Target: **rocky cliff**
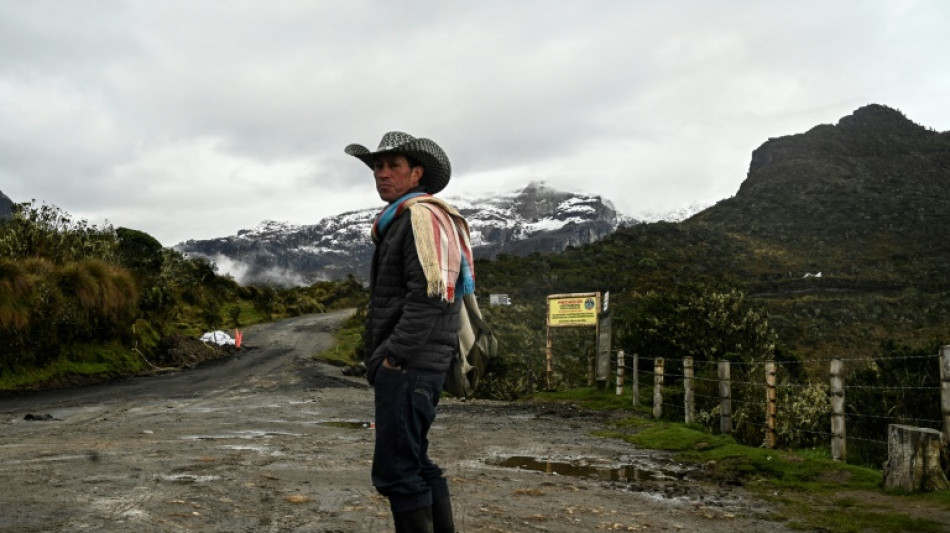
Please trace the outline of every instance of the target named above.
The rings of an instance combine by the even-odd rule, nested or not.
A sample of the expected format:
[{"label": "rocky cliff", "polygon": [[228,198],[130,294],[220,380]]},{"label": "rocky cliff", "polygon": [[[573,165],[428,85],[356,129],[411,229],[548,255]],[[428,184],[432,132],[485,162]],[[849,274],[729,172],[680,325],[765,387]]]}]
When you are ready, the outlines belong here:
[{"label": "rocky cliff", "polygon": [[0,219],[9,218],[12,214],[12,210],[14,202],[1,191],[0,192]]},{"label": "rocky cliff", "polygon": [[[950,204],[950,132],[940,133],[912,122],[898,110],[875,104],[863,107],[833,124],[817,125],[805,133],[770,139],[753,152],[748,175],[733,198],[725,200],[694,217],[695,221],[800,251],[804,249],[817,258],[836,256],[839,250],[855,247],[867,251],[874,250],[903,249],[901,261],[931,257],[943,248],[950,231],[941,207]],[[906,248],[912,244],[922,246],[910,253]]]}]

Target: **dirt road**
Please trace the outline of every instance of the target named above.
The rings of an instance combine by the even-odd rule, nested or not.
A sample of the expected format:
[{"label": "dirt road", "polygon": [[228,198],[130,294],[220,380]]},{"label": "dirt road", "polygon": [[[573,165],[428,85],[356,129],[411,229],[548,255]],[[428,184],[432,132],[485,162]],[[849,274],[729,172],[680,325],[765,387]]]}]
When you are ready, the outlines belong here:
[{"label": "dirt road", "polygon": [[[329,313],[248,328],[243,337],[247,348],[221,361],[185,371],[72,390],[48,392],[0,400],[0,532],[99,531],[174,532],[296,531],[303,532],[376,532],[393,530],[387,504],[370,486],[369,470],[373,447],[372,392],[361,379],[344,377],[339,369],[314,362],[311,356],[332,344],[331,333],[346,313]],[[788,530],[769,519],[768,506],[750,500],[737,488],[722,488],[695,480],[698,476],[659,453],[641,450],[620,441],[590,436],[611,415],[582,413],[574,408],[444,399],[431,435],[433,458],[446,469],[455,497],[457,527],[460,532],[698,531],[709,533]]]}]

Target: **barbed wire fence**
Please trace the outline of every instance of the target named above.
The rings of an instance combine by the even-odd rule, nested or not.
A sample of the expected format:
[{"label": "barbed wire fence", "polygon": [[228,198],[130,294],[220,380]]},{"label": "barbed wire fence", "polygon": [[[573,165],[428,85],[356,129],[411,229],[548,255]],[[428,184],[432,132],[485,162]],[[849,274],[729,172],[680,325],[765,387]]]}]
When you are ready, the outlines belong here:
[{"label": "barbed wire fence", "polygon": [[[675,358],[650,358],[616,349],[612,365],[617,395],[630,395],[632,406],[651,409],[654,418],[702,424],[715,430],[717,417],[719,433],[735,435],[740,442],[761,444],[772,449],[777,446],[798,447],[830,445],[832,459],[846,461],[849,448],[859,451],[862,458],[886,455],[888,426],[894,424],[909,425],[941,431],[945,442],[950,442],[950,346],[943,346],[938,353],[921,356],[894,356],[889,363],[903,362],[932,370],[936,379],[913,385],[902,384],[897,376],[881,373],[877,382],[846,383],[845,370],[867,367],[870,358],[836,358],[830,361],[797,361],[737,362],[695,360],[691,357]],[[822,383],[796,377],[804,373],[794,371],[804,364],[829,364],[828,382]]]}]

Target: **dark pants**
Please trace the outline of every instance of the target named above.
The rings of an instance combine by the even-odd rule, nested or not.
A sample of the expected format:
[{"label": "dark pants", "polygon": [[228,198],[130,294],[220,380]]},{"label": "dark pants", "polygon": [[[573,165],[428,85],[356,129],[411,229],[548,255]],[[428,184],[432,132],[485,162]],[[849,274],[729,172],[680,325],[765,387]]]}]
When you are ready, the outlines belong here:
[{"label": "dark pants", "polygon": [[390,369],[380,365],[375,378],[375,417],[376,437],[371,480],[378,491],[389,498],[392,512],[402,512],[431,506],[434,498],[448,497],[448,486],[441,469],[428,458],[428,432],[436,416],[436,411],[444,380],[444,374],[411,370]]}]

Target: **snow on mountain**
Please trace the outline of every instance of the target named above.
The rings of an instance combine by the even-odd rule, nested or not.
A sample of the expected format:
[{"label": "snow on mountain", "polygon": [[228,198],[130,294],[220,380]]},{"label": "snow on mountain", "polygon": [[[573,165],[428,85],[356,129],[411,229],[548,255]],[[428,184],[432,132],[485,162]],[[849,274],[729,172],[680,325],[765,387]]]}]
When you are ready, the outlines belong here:
[{"label": "snow on mountain", "polygon": [[[239,231],[237,235],[207,240],[189,240],[174,247],[189,256],[207,258],[215,263],[220,273],[229,273],[241,284],[306,285],[315,281],[337,279],[352,275],[360,279],[367,278],[373,249],[369,238],[370,230],[380,208],[374,207],[327,217],[313,225],[296,225],[273,220],[264,221],[254,228]],[[684,220],[703,208],[698,203],[666,214],[648,214],[634,219],[618,213],[611,203],[599,196],[564,192],[548,187],[542,182],[533,182],[522,189],[474,200],[446,197],[469,221],[474,254],[480,258],[492,258],[501,253],[524,255],[536,252],[560,252],[570,246],[579,246],[593,242],[613,232],[619,227],[644,222]]]},{"label": "snow on mountain", "polygon": [[[217,264],[219,272],[229,273],[242,284],[300,285],[328,279],[338,279],[351,275],[363,279],[367,278],[373,249],[368,237],[379,208],[375,207],[324,218],[314,225],[297,225],[271,220],[265,221],[253,228],[239,231],[237,235],[207,240],[189,240],[174,247],[189,256],[206,257]],[[540,182],[533,182],[521,190],[470,201],[446,197],[468,220],[472,234],[473,250],[477,257],[493,257],[500,253],[524,255],[535,252],[556,252],[598,240],[632,220],[618,213],[610,202],[598,196],[569,193],[553,189]]]},{"label": "snow on mountain", "polygon": [[626,219],[615,210],[612,204],[598,196],[562,192],[546,186],[541,182],[532,182],[522,190],[469,202],[458,199],[448,198],[468,220],[472,236],[473,247],[481,248],[475,252],[480,256],[493,256],[504,252],[504,248],[516,242],[528,240],[539,235],[563,231],[567,228],[593,225],[597,226],[596,236],[568,238],[563,245],[549,251],[560,251],[568,246],[591,242],[613,231]]},{"label": "snow on mountain", "polygon": [[644,223],[650,223],[662,221],[673,222],[679,222],[687,219],[711,206],[711,203],[703,203],[695,202],[670,211],[660,212],[648,211],[639,213],[634,217],[636,221]]}]

